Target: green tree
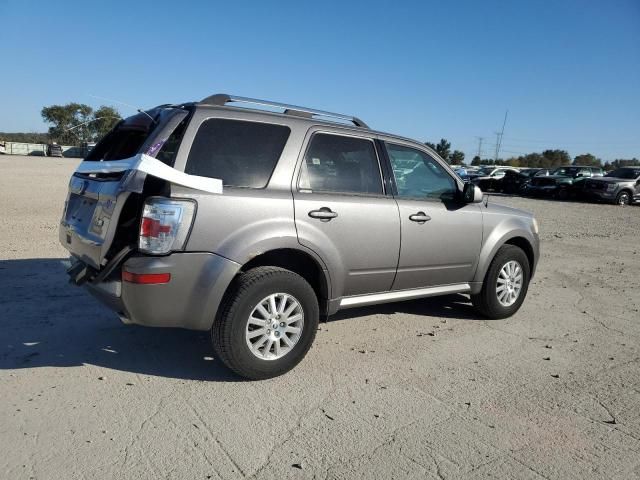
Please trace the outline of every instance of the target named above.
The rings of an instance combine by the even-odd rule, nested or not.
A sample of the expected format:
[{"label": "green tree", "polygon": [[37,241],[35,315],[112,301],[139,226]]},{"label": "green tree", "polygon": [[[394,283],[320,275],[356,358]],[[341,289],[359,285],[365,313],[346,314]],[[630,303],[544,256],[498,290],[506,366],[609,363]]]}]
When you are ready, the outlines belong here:
[{"label": "green tree", "polygon": [[617,159],[612,162],[611,165],[616,168],[623,167],[636,166],[640,166],[640,160],[634,157],[635,158],[629,159]]},{"label": "green tree", "polygon": [[571,158],[568,153],[564,150],[555,149],[553,150],[547,150],[543,151],[542,156],[544,157],[546,165],[543,166],[547,167],[553,167],[571,164]]},{"label": "green tree", "polygon": [[436,150],[436,145],[434,143],[430,142],[425,142],[425,145],[429,147],[434,150]]},{"label": "green tree", "polygon": [[597,158],[593,155],[589,153],[585,154],[578,155],[574,158],[573,165],[590,166],[599,167],[602,165],[601,160]]},{"label": "green tree", "polygon": [[42,109],[41,114],[45,122],[52,124],[48,131],[50,140],[62,144],[77,144],[85,140],[86,132],[85,128],[76,126],[89,121],[93,110],[90,106],[84,104],[72,103],[65,105],[53,105]]},{"label": "green tree", "polygon": [[442,138],[438,144],[435,147],[436,152],[438,153],[440,157],[449,163],[450,163],[450,153],[451,143],[446,140],[447,139]]},{"label": "green tree", "polygon": [[96,110],[93,115],[93,121],[90,123],[92,136],[92,141],[98,141],[116,125],[121,119],[119,112],[115,108],[108,106],[102,106]]},{"label": "green tree", "polygon": [[471,164],[471,166],[479,166],[481,163],[481,157],[477,155],[473,157]]},{"label": "green tree", "polygon": [[454,150],[450,157],[450,163],[454,165],[460,165],[464,163],[465,154],[461,151],[457,150]]},{"label": "green tree", "polygon": [[92,142],[100,138],[116,124],[121,118],[118,112],[113,107],[102,106],[95,111],[88,105],[76,103],[70,103],[66,105],[54,105],[42,108],[41,115],[45,122],[51,124],[48,131],[49,139],[60,144],[80,145],[84,142]]}]

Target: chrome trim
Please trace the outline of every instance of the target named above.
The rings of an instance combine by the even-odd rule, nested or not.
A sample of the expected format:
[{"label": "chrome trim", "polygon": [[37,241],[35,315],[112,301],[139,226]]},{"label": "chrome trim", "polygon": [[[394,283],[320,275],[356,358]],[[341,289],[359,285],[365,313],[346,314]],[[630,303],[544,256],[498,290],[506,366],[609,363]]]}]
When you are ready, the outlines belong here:
[{"label": "chrome trim", "polygon": [[441,286],[397,291],[384,292],[373,294],[360,295],[347,297],[343,297],[340,301],[340,308],[348,308],[366,305],[371,305],[396,301],[400,301],[446,294],[459,293],[468,293],[472,289],[468,283]]}]

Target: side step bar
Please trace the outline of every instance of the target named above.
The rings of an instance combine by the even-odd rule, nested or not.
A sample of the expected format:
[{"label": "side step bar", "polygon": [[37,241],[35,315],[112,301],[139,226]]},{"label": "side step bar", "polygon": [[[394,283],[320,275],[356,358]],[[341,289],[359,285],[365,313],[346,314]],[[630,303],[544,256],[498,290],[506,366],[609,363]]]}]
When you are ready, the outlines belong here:
[{"label": "side step bar", "polygon": [[441,286],[397,291],[393,291],[371,294],[343,297],[340,301],[340,308],[347,308],[386,303],[396,301],[401,301],[440,295],[458,293],[469,293],[472,287],[466,283]]}]

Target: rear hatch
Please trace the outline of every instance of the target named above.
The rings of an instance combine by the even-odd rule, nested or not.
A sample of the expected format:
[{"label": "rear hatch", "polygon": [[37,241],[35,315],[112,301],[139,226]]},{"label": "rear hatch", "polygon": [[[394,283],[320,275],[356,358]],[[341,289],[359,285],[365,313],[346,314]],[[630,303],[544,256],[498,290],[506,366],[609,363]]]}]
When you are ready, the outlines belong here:
[{"label": "rear hatch", "polygon": [[[126,170],[118,172],[74,173],[69,184],[69,191],[60,225],[59,236],[60,242],[74,257],[98,271],[131,239],[125,239],[118,230],[137,228],[138,210],[146,190],[145,184],[153,179],[136,178],[137,170]],[[184,107],[162,106],[130,117],[122,121],[91,150],[84,162],[107,162],[127,159],[143,153],[172,166],[185,127],[189,117],[189,109]],[[163,182],[155,181],[152,194],[157,194]],[[118,236],[122,237],[119,242],[115,241]]]}]

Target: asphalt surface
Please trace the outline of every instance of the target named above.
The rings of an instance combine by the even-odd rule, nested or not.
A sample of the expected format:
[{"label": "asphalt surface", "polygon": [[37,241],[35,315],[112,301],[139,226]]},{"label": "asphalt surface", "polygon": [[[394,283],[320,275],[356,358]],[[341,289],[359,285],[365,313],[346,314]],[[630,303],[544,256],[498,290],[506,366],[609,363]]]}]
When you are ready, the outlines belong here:
[{"label": "asphalt surface", "polygon": [[322,327],[306,360],[288,375],[268,381],[248,382],[235,377],[215,360],[206,333],[126,326],[81,289],[68,285],[60,261],[66,256],[56,237],[69,177],[78,160],[0,156],[0,477],[9,479],[158,478],[194,479],[277,478],[410,478],[627,479],[640,477],[640,208],[491,196],[489,200],[533,211],[539,220],[543,244],[540,265],[523,308],[511,319],[487,322],[476,315],[465,296],[459,295],[344,311]]}]

